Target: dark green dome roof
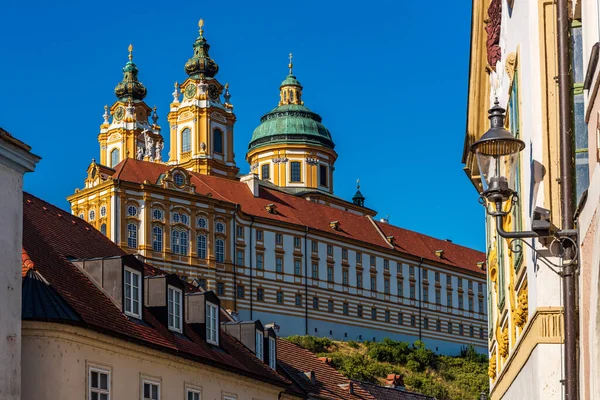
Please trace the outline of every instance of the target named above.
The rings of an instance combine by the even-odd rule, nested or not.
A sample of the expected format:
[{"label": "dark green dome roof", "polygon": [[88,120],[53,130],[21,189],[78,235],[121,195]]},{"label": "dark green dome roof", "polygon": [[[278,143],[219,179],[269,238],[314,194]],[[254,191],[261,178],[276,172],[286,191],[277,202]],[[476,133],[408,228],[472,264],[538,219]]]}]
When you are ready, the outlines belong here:
[{"label": "dark green dome roof", "polygon": [[254,131],[249,146],[250,150],[256,148],[278,143],[287,143],[291,144],[302,143],[307,143],[325,146],[332,149],[335,147],[329,130],[321,123],[322,119],[319,115],[313,112],[303,105],[297,104],[287,104],[278,107],[266,114],[261,119],[261,123]]},{"label": "dark green dome roof", "polygon": [[200,27],[200,34],[193,45],[194,51],[194,55],[185,63],[185,71],[192,79],[200,79],[202,75],[207,78],[212,78],[217,74],[219,69],[218,65],[209,55],[210,46],[203,35],[203,21],[201,20],[199,25]]},{"label": "dark green dome roof", "polygon": [[300,83],[295,76],[290,73],[286,78],[281,84],[280,87],[287,86],[291,85],[296,86],[302,87]]},{"label": "dark green dome roof", "polygon": [[115,94],[119,100],[124,101],[128,99],[137,100],[143,100],[147,93],[147,89],[138,79],[138,69],[132,60],[132,52],[133,48],[130,44],[129,51],[129,60],[123,69],[123,80],[116,85],[115,90]]}]

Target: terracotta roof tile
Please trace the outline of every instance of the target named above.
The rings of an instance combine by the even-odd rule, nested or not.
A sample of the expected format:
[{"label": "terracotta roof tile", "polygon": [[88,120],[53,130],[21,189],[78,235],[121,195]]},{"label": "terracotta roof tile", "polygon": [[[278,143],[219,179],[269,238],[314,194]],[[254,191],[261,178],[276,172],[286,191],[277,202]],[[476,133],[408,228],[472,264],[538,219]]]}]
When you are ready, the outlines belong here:
[{"label": "terracotta roof tile", "polygon": [[[341,374],[332,366],[316,357],[313,353],[284,339],[278,339],[277,344],[277,351],[278,365],[296,384],[313,398],[326,399],[366,399],[373,400],[376,398],[368,392],[361,388],[358,384],[354,384],[354,394],[350,394],[349,385],[352,381],[346,378]],[[309,373],[314,372],[314,382],[313,384],[304,373]]]},{"label": "terracotta roof tile", "polygon": [[[127,317],[73,264],[68,260],[115,256],[122,256],[126,253],[98,231],[84,221],[25,192],[24,196],[23,225],[23,256],[24,264],[32,263],[42,276],[81,319],[83,326],[111,335],[169,352],[221,368],[285,387],[291,383],[273,371],[226,333],[221,330],[221,349],[215,349],[200,338],[191,327],[185,324],[184,333],[187,339],[174,334],[153,317],[151,312],[144,308],[143,313],[144,324],[134,322]],[[155,275],[163,272],[151,266],[145,265],[145,274]],[[63,323],[75,323],[66,319]]]},{"label": "terracotta roof tile", "polygon": [[[485,261],[484,253],[385,223],[373,222],[368,217],[358,215],[352,212],[309,201],[303,198],[275,189],[260,186],[259,197],[255,197],[244,183],[240,181],[190,172],[191,182],[196,188],[197,193],[203,195],[210,194],[213,198],[235,204],[239,204],[242,212],[257,217],[294,224],[356,240],[388,250],[392,249],[385,236],[394,236],[394,249],[406,254],[482,274],[486,272],[477,267],[477,263]],[[154,184],[158,181],[159,177],[173,167],[168,165],[136,160],[128,158],[115,167],[114,179],[119,179],[140,184],[147,180]],[[276,213],[269,213],[265,207],[270,204],[276,204]],[[333,230],[330,226],[331,221],[339,221],[339,230]],[[444,257],[439,259],[436,255],[436,250],[444,250]]]}]

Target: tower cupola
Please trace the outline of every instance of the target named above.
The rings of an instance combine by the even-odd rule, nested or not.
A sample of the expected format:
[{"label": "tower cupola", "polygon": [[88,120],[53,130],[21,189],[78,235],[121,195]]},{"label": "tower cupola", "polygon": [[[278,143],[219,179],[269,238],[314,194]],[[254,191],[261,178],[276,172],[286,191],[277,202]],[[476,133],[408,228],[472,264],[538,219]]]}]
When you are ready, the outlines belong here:
[{"label": "tower cupola", "polygon": [[128,48],[129,54],[129,60],[123,69],[123,80],[119,82],[115,88],[115,94],[119,100],[125,102],[129,99],[139,101],[144,99],[147,93],[147,89],[138,79],[138,68],[132,60],[133,58],[133,46],[130,44]]},{"label": "tower cupola", "polygon": [[337,154],[334,150],[335,145],[329,131],[322,122],[321,116],[306,107],[302,98],[303,87],[293,73],[292,53],[288,65],[289,73],[279,87],[280,97],[277,107],[261,117],[260,124],[253,132],[246,157],[251,167],[251,172],[260,174],[262,180],[268,180],[278,186],[299,192],[309,189],[333,194],[333,171]]},{"label": "tower cupola", "polygon": [[203,35],[203,28],[204,22],[201,18],[199,22],[199,36],[196,40],[193,46],[194,50],[194,56],[188,60],[185,65],[185,71],[192,79],[200,79],[202,76],[206,78],[213,78],[218,72],[219,68],[217,64],[209,55],[209,50],[210,46]]},{"label": "tower cupola", "polygon": [[359,206],[364,207],[365,198],[362,194],[360,190],[360,180],[357,180],[357,190],[355,194],[352,199],[353,203],[354,204]]}]

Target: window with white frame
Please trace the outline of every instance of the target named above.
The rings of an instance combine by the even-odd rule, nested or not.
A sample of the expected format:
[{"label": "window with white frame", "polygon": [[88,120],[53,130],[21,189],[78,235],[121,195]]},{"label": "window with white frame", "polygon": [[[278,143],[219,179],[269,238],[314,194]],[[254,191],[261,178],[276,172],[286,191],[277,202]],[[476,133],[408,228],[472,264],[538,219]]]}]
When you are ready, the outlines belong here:
[{"label": "window with white frame", "polygon": [[191,132],[189,128],[185,128],[182,132],[181,134],[181,138],[182,144],[181,150],[183,153],[192,151],[191,150]]},{"label": "window with white frame", "polygon": [[255,339],[256,337],[255,344],[255,353],[257,358],[259,358],[262,362],[263,358],[263,342],[264,338],[263,334],[260,330],[256,330],[255,333]]},{"label": "window with white frame", "polygon": [[186,400],[201,400],[201,392],[199,391],[200,390],[187,388],[186,391]]},{"label": "window with white frame", "polygon": [[206,229],[207,225],[207,220],[203,217],[199,217],[197,220],[197,227],[202,229]]},{"label": "window with white frame", "polygon": [[172,231],[172,241],[171,246],[173,254],[184,255],[188,255],[188,233],[186,230],[174,229]]},{"label": "window with white frame", "polygon": [[[215,345],[219,345],[219,340],[218,331],[219,327],[218,314],[218,307],[214,304],[207,302],[206,305],[206,340],[207,342]],[[242,286],[238,286],[238,289]],[[242,291],[243,293],[243,286]]]},{"label": "window with white frame", "polygon": [[119,149],[116,148],[112,150],[110,154],[111,156],[111,167],[114,167],[119,163],[120,159]]},{"label": "window with white frame", "polygon": [[225,224],[222,222],[217,222],[215,226],[215,231],[218,233],[224,233],[225,231]]},{"label": "window with white frame", "polygon": [[106,215],[106,206],[101,206],[100,209],[100,215],[101,217],[105,217]]},{"label": "window with white frame", "polygon": [[160,383],[155,381],[147,381],[145,380],[142,382],[143,386],[143,400],[160,400]]},{"label": "window with white frame", "polygon": [[276,339],[272,337],[269,337],[269,365],[272,369],[276,370]]},{"label": "window with white frame", "polygon": [[160,209],[157,208],[153,209],[153,219],[158,220],[162,220],[163,218],[163,211]]},{"label": "window with white frame", "polygon": [[129,248],[137,248],[137,225],[134,223],[128,223],[127,226],[127,243]]},{"label": "window with white frame", "polygon": [[133,217],[135,217],[137,214],[137,207],[133,205],[129,205],[127,208],[127,215]]},{"label": "window with white frame", "polygon": [[222,239],[217,239],[215,242],[215,246],[216,262],[221,263],[225,262],[224,261],[224,240]]},{"label": "window with white frame", "polygon": [[101,224],[100,228],[100,232],[104,235],[106,236],[107,232],[107,226],[104,222],[103,224]]},{"label": "window with white frame", "polygon": [[180,221],[180,214],[177,212],[173,212],[171,218],[172,222],[175,223],[179,223]]},{"label": "window with white frame", "polygon": [[96,215],[94,210],[90,210],[89,213],[89,220],[91,221],[95,220],[95,217]]},{"label": "window with white frame", "polygon": [[182,290],[169,286],[168,289],[168,327],[172,330],[178,332],[182,332]]},{"label": "window with white frame", "polygon": [[152,239],[153,247],[153,251],[160,252],[162,251],[163,243],[163,232],[162,227],[158,226],[153,226],[153,241]]},{"label": "window with white frame", "polygon": [[93,367],[89,367],[89,400],[110,400],[110,372],[107,370]]},{"label": "window with white frame", "polygon": [[205,259],[206,257],[207,240],[206,235],[202,234],[198,234],[200,235],[197,235],[197,256],[202,259]]},{"label": "window with white frame", "polygon": [[124,300],[125,300],[124,307],[124,314],[138,318],[141,318],[141,310],[140,306],[141,302],[141,272],[129,268],[125,268],[124,273],[124,287],[125,291]]}]

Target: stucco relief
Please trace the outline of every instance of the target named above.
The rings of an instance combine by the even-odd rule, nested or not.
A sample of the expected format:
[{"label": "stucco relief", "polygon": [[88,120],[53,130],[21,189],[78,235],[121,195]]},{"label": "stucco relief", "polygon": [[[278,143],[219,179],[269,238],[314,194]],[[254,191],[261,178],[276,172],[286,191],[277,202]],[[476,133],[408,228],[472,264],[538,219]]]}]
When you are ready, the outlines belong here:
[{"label": "stucco relief", "polygon": [[497,368],[496,352],[494,351],[490,356],[489,360],[488,375],[493,381],[496,378]]},{"label": "stucco relief", "polygon": [[527,321],[528,317],[528,289],[525,285],[520,291],[517,297],[517,307],[513,316],[513,320],[514,324],[520,328],[524,326]]},{"label": "stucco relief", "polygon": [[499,44],[500,40],[502,9],[502,0],[491,0],[487,13],[488,13],[488,17],[485,28],[487,35],[486,46],[488,63],[492,70],[496,70],[496,64],[501,58],[501,49]]}]

